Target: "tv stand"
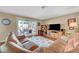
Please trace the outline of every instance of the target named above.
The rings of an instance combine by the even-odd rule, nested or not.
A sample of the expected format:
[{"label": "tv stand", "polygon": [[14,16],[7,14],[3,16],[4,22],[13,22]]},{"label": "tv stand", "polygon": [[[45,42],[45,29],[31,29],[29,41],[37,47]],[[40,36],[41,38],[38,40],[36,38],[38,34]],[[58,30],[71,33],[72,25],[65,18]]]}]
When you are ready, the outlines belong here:
[{"label": "tv stand", "polygon": [[60,31],[53,30],[50,32],[55,33],[59,32]]},{"label": "tv stand", "polygon": [[59,31],[52,30],[48,32],[47,35],[48,38],[52,38],[50,39],[54,41],[58,39],[59,39],[62,33],[63,32]]}]

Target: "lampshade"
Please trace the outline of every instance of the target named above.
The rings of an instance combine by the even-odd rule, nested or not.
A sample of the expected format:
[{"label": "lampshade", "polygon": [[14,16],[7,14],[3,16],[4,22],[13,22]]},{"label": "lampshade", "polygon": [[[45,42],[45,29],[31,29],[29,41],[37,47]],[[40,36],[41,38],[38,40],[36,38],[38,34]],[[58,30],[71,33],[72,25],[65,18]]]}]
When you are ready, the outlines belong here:
[{"label": "lampshade", "polygon": [[75,22],[71,23],[70,22],[70,27],[76,27],[77,25],[77,23]]},{"label": "lampshade", "polygon": [[76,24],[78,23],[74,22],[70,24],[70,27],[76,27],[78,25]]}]

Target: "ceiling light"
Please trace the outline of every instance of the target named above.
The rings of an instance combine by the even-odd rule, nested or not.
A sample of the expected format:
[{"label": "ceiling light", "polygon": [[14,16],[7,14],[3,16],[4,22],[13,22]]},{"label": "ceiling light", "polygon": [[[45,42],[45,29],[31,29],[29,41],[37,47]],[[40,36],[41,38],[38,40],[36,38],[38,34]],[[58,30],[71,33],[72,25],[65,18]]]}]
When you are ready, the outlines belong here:
[{"label": "ceiling light", "polygon": [[43,9],[47,7],[45,6],[40,7]]}]

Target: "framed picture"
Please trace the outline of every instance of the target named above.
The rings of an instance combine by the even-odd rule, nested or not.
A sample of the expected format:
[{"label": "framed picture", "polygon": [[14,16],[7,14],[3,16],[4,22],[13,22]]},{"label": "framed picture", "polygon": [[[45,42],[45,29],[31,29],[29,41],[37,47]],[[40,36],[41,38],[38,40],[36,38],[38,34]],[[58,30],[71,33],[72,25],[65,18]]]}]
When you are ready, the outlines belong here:
[{"label": "framed picture", "polygon": [[75,25],[73,24],[76,24],[76,18],[71,18],[69,19],[68,20],[68,25],[70,30],[74,30]]}]

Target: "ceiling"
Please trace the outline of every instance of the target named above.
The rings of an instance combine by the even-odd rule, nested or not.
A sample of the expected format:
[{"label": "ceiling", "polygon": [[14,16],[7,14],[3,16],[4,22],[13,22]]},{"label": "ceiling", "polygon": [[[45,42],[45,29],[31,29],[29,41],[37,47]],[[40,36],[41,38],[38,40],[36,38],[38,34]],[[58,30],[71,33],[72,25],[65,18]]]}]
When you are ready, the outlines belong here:
[{"label": "ceiling", "polygon": [[77,6],[0,6],[0,12],[4,12],[13,14],[23,16],[31,17],[36,18],[40,20],[45,20],[46,19],[55,17],[64,15],[72,13],[79,12],[79,7]]}]

